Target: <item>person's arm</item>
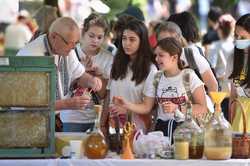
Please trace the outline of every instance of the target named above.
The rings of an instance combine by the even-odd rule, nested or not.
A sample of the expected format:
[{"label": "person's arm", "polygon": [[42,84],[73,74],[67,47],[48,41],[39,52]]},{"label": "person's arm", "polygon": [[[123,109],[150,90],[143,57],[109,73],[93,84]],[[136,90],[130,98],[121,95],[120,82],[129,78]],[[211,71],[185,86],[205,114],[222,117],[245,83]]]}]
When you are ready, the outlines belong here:
[{"label": "person's arm", "polygon": [[211,69],[208,70],[201,74],[202,79],[205,85],[208,89],[209,92],[214,91],[218,91],[218,83]]},{"label": "person's arm", "polygon": [[155,98],[144,96],[143,102],[141,103],[134,103],[126,101],[126,100],[119,96],[116,96],[115,98],[114,96],[113,103],[116,105],[123,108],[133,112],[136,113],[141,114],[145,114],[149,113],[152,109],[154,105],[155,99]]},{"label": "person's arm", "polygon": [[192,110],[194,117],[203,117],[207,112],[207,107],[205,94],[205,90],[203,85],[198,87],[197,87],[192,94],[193,99],[194,101],[192,102],[194,102],[192,106]]},{"label": "person's arm", "polygon": [[200,74],[205,85],[208,89],[209,93],[211,91],[218,91],[218,83],[214,75],[208,62],[205,58],[200,52],[198,48],[196,49],[192,49],[193,51],[193,55],[197,66]]},{"label": "person's arm", "polygon": [[89,103],[90,99],[90,97],[86,95],[82,96],[75,96],[71,98],[64,99],[58,100],[56,100],[55,105],[55,110],[72,109],[82,109]]},{"label": "person's arm", "polygon": [[97,92],[101,99],[104,99],[107,93],[107,91],[106,87],[108,83],[108,80],[103,78],[101,78],[102,82],[102,88]]}]

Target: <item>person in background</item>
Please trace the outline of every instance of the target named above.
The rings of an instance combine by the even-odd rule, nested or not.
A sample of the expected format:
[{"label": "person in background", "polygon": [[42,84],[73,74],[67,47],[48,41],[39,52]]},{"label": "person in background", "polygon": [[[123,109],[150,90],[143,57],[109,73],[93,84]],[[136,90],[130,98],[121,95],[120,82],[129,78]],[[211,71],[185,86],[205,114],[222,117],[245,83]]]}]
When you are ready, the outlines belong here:
[{"label": "person in background", "polygon": [[[188,46],[188,44],[186,40],[183,36],[180,28],[176,23],[169,21],[165,21],[160,23],[159,24],[157,27],[156,31],[156,35],[157,41],[159,41],[167,37],[172,37],[179,41],[181,44],[183,48]],[[183,58],[182,60],[187,64],[188,64]],[[183,53],[181,57],[182,58],[184,53]]]},{"label": "person in background", "polygon": [[[182,122],[184,119],[184,115],[186,111],[185,104],[189,98],[192,103],[192,112],[195,118],[199,118],[205,115],[207,111],[206,107],[205,92],[204,85],[192,69],[183,69],[182,62],[180,58],[182,51],[182,46],[180,42],[176,39],[172,37],[168,37],[159,41],[156,47],[155,51],[156,57],[156,61],[161,71],[160,76],[159,72],[154,74],[149,76],[146,80],[143,93],[144,97],[140,103],[133,103],[125,98],[120,96],[116,97],[116,105],[126,110],[133,112],[148,113],[153,107],[155,99],[156,99],[158,105],[157,110],[157,120],[155,130],[159,130],[163,132],[165,136],[171,136],[178,124],[178,122]],[[184,85],[184,78],[187,73],[189,74],[189,79],[188,83],[190,89],[187,91]],[[155,86],[156,78],[156,74],[158,75],[158,84],[159,85]],[[168,126],[173,120],[173,125],[172,129]]]},{"label": "person in background", "polygon": [[123,15],[128,15],[133,17],[143,22],[145,21],[145,18],[143,13],[140,8],[137,7],[132,5],[129,5],[126,9],[117,15],[118,17],[118,18]]},{"label": "person in background", "polygon": [[113,56],[115,56],[117,51],[117,48],[113,42],[114,40],[114,30],[113,32],[115,21],[113,20],[112,19],[109,23],[109,31],[105,38],[105,40],[103,44],[102,43],[102,47],[106,49],[107,50],[112,53]]},{"label": "person in background", "polygon": [[[102,89],[97,92],[91,92],[92,97],[90,103],[83,109],[77,110],[65,110],[60,112],[63,123],[63,132],[72,132],[72,127],[77,125],[80,127],[75,128],[74,132],[85,132],[93,129],[96,116],[96,113],[94,109],[94,104],[101,104],[99,100],[105,97],[107,83],[110,77],[110,72],[113,60],[112,53],[101,47],[108,32],[108,24],[102,16],[93,13],[87,17],[84,21],[83,29],[81,34],[80,45],[77,45],[77,50],[79,61],[86,67],[86,72],[101,79],[102,81]],[[74,94],[72,95],[76,95],[81,91],[85,89],[78,86],[73,87]],[[93,95],[95,95],[96,99]]]},{"label": "person in background", "polygon": [[155,47],[157,43],[156,31],[159,25],[160,25],[160,21],[152,21],[150,22],[149,23],[148,29],[149,35],[149,41],[152,48],[156,48]]},{"label": "person in background", "polygon": [[113,99],[117,96],[121,96],[127,100],[133,103],[141,103],[144,97],[143,93],[146,89],[145,88],[145,81],[149,75],[154,74],[157,70],[157,69],[152,60],[153,54],[148,39],[148,32],[146,27],[144,23],[136,19],[132,19],[127,23],[122,32],[122,36],[120,39],[120,43],[117,54],[114,58],[114,60],[111,71],[111,75],[108,88],[109,92],[106,99],[102,116],[101,121],[101,127],[105,136],[109,131],[109,127],[106,125],[110,115],[112,117],[119,116],[120,126],[122,128],[124,124],[124,119],[130,120],[136,124],[136,128],[141,130],[147,131],[150,124],[151,118],[150,114],[142,116],[143,111],[133,112],[119,107],[113,106]]},{"label": "person in background", "polygon": [[229,75],[226,75],[227,62],[231,60],[233,57],[234,44],[233,41],[233,35],[235,24],[235,19],[229,14],[223,14],[219,19],[216,30],[218,34],[219,38],[219,40],[211,43],[211,44],[208,50],[208,61],[209,59],[211,65],[215,70],[215,72],[219,85],[221,91],[230,92],[230,83],[228,79],[227,79]]},{"label": "person in background", "polygon": [[59,17],[57,14],[57,9],[58,8],[47,5],[45,5],[38,9],[38,10],[34,15],[34,19],[36,20],[38,27],[38,28],[35,32],[31,40],[33,40],[39,36],[39,35],[43,34],[47,34],[49,30],[50,25]]},{"label": "person in background", "polygon": [[202,45],[204,46],[205,50],[205,55],[207,55],[207,49],[208,49],[210,44],[215,41],[219,40],[219,38],[218,34],[216,30],[217,24],[220,17],[223,13],[221,8],[216,6],[212,7],[211,7],[208,13],[208,28],[207,32],[202,38]]},{"label": "person in background", "polygon": [[[183,36],[186,40],[188,44],[188,48],[191,48],[193,53],[193,54],[197,54],[201,56],[201,58],[205,58],[205,56],[202,49],[198,46],[195,44],[200,41],[198,40],[200,39],[199,30],[197,24],[196,24],[194,16],[193,16],[188,12],[181,12],[183,13],[174,14],[169,17],[168,20],[169,21],[175,22],[180,28]],[[215,76],[208,62],[209,67],[207,67],[201,71],[200,70],[201,76],[200,74],[201,78],[205,84],[206,87],[208,92],[213,91],[218,91],[218,84]],[[198,60],[197,65],[203,65],[198,63],[200,63]]]},{"label": "person in background", "polygon": [[[249,13],[242,16],[236,21],[235,32],[235,44],[233,61],[227,63],[229,63],[227,70],[231,73],[228,79],[232,79],[233,81],[231,85],[230,101],[231,101],[237,97],[241,97],[250,98],[250,57],[249,59],[250,53],[250,13]],[[231,118],[235,117],[233,115]]]},{"label": "person in background", "polygon": [[[230,93],[231,89],[231,84],[229,79],[228,78],[230,74],[227,70],[227,68],[230,68],[228,62],[231,62],[233,58],[234,42],[233,35],[235,24],[235,19],[229,14],[223,14],[219,19],[216,30],[218,34],[220,40],[212,42],[207,51],[207,57],[210,62],[212,68],[214,68],[214,69],[219,86],[219,90],[221,91]],[[221,105],[222,107],[222,112],[223,112],[226,119],[228,119],[228,115],[229,97],[226,97],[223,101]]]},{"label": "person in background", "polygon": [[88,95],[78,96],[71,97],[70,86],[75,82],[82,87],[86,88],[90,88],[94,91],[97,91],[101,89],[102,83],[100,79],[89,74],[85,72],[85,68],[78,60],[74,49],[76,45],[80,39],[80,30],[78,26],[72,18],[66,17],[62,17],[55,20],[50,27],[48,34],[41,35],[34,40],[29,43],[17,53],[17,56],[54,56],[55,60],[55,64],[57,68],[57,81],[55,110],[76,109],[82,109],[88,104],[90,99]]},{"label": "person in background", "polygon": [[29,14],[27,11],[20,11],[20,12],[15,23],[8,25],[5,32],[5,55],[9,55],[11,56],[16,55],[19,49],[23,47],[28,43],[32,36],[32,33],[26,24],[28,20]]}]

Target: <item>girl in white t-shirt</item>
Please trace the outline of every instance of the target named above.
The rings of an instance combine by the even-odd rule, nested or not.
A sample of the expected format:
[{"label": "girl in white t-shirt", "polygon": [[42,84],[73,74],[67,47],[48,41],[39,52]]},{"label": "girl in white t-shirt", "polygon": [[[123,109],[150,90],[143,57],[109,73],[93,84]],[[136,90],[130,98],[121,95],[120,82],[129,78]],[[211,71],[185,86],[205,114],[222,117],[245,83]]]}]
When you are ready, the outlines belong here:
[{"label": "girl in white t-shirt", "polygon": [[[102,48],[102,45],[104,41],[105,37],[108,32],[108,25],[104,18],[97,14],[92,14],[84,20],[84,23],[80,41],[80,45],[77,45],[75,52],[77,53],[78,59],[86,68],[86,72],[94,76],[99,77],[102,81],[102,89],[96,93],[92,92],[92,100],[84,109],[80,110],[66,110],[61,112],[61,117],[63,124],[63,132],[84,132],[90,129],[91,131],[94,126],[94,122],[96,117],[96,113],[93,106],[95,104],[93,100],[93,96],[102,98],[105,96],[106,88],[107,83],[110,76],[110,72],[113,60],[112,53]],[[81,88],[76,85],[73,89],[74,95],[82,95],[85,90]]]},{"label": "girl in white t-shirt", "polygon": [[180,28],[175,22],[167,21],[168,22],[163,22],[158,26],[157,37],[158,41],[167,37],[173,37],[181,42],[183,49],[180,59],[185,63],[183,67],[191,67],[192,66],[188,60],[187,56],[191,56],[189,54],[185,54],[184,48],[187,49],[187,48],[191,50],[192,52],[194,62],[196,65],[197,69],[197,74],[201,75],[200,76],[200,79],[202,79],[208,91],[217,91],[218,85],[215,77],[212,71],[208,62],[205,58],[205,57],[201,55],[196,45],[190,43],[190,45],[183,36],[183,32]]},{"label": "girl in white t-shirt", "polygon": [[[187,98],[192,98],[192,108],[194,117],[198,117],[202,116],[207,112],[206,105],[204,85],[202,82],[194,72],[193,70],[189,69],[182,69],[182,62],[180,58],[182,51],[181,43],[174,38],[170,37],[159,41],[155,50],[156,57],[156,61],[162,73],[159,79],[158,86],[155,86],[155,76],[153,75],[147,78],[146,83],[146,87],[143,93],[146,96],[143,101],[139,104],[135,104],[128,101],[121,97],[116,97],[116,104],[121,107],[125,108],[134,112],[141,112],[148,113],[152,108],[156,97],[158,105],[158,113],[156,126],[156,130],[160,130],[164,132],[164,135],[169,135],[168,131],[168,123],[170,119],[175,119],[175,115],[179,115],[183,114],[186,110],[182,107],[180,107],[186,103]],[[184,87],[183,80],[186,73],[189,73],[189,87]],[[176,127],[175,123],[173,128]]]},{"label": "girl in white t-shirt", "polygon": [[[150,75],[156,73],[157,69],[153,63],[153,54],[148,40],[148,36],[147,29],[144,23],[135,19],[131,19],[124,28],[120,42],[121,43],[115,56],[111,71],[111,77],[108,88],[110,92],[108,97],[106,98],[110,101],[106,101],[106,108],[112,106],[113,97],[117,96],[121,96],[128,101],[132,103],[139,103],[143,101],[143,91],[145,91],[145,81]],[[113,106],[112,109],[104,109],[101,121],[102,130],[105,135],[108,132],[105,124],[110,110],[110,115],[114,116],[119,115],[120,122],[122,122],[120,128],[124,123],[124,119],[127,119],[130,111],[129,109],[125,109],[118,106]],[[137,129],[146,129],[146,124],[142,117],[138,115],[142,114],[139,110],[138,112],[134,111],[131,115],[131,119],[136,125]]]}]

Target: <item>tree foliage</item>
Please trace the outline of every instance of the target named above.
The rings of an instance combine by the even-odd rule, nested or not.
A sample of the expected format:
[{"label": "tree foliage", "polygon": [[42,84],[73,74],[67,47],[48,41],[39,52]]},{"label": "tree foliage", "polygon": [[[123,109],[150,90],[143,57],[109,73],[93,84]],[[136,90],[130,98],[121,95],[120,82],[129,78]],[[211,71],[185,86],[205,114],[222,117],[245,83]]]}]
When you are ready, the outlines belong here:
[{"label": "tree foliage", "polygon": [[109,6],[111,10],[107,15],[108,20],[109,19],[113,19],[116,15],[117,14],[121,12],[126,9],[129,3],[129,0],[102,0],[102,2]]}]

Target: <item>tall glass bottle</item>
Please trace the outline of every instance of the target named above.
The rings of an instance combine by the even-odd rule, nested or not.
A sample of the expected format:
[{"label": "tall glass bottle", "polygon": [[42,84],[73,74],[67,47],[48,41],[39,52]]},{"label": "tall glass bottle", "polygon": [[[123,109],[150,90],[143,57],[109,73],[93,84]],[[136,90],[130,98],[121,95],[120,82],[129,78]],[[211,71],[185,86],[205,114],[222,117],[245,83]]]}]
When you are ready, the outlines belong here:
[{"label": "tall glass bottle", "polygon": [[187,158],[193,159],[197,159],[202,158],[203,154],[203,148],[204,142],[203,144],[204,137],[202,129],[201,129],[193,119],[192,116],[192,105],[188,100],[186,107],[187,109],[185,121],[179,126],[177,128],[174,133],[174,140],[175,154],[175,158],[178,159],[189,159]]},{"label": "tall glass bottle", "polygon": [[204,152],[207,159],[216,160],[230,159],[232,152],[232,131],[231,126],[227,120],[225,119],[221,110],[220,104],[226,95],[225,93],[221,92],[212,92],[214,93],[210,93],[210,95],[216,104],[215,112],[214,112],[213,116],[206,126],[205,129],[205,138],[204,142],[205,144],[205,148]]},{"label": "tall glass bottle", "polygon": [[87,138],[85,142],[85,156],[89,158],[90,159],[101,159],[105,158],[106,155],[108,150],[108,147],[103,134],[102,133],[100,129],[100,117],[102,109],[102,106],[100,105],[94,105],[94,108],[97,114],[97,117],[95,121],[95,125],[94,130]]}]

